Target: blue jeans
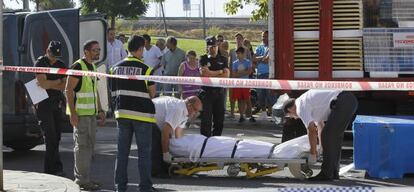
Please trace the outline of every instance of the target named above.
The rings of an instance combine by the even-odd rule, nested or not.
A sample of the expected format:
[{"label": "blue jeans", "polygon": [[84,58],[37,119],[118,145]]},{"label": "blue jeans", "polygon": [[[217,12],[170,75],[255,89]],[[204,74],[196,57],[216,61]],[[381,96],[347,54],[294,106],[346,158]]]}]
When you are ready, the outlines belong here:
[{"label": "blue jeans", "polygon": [[180,97],[178,93],[178,89],[177,85],[173,84],[163,84],[163,96],[173,96],[173,93],[172,93],[174,90],[174,97],[178,98]]},{"label": "blue jeans", "polygon": [[[272,107],[275,103],[277,98],[278,97],[272,94],[270,89],[259,89],[257,90],[259,106],[263,109],[267,107]],[[269,79],[269,74],[267,73],[263,74],[259,74],[257,78],[258,79]]]},{"label": "blue jeans", "polygon": [[117,191],[126,191],[127,189],[128,177],[127,173],[128,161],[132,139],[133,134],[135,133],[136,142],[138,149],[138,166],[140,179],[140,183],[139,185],[140,191],[144,191],[151,190],[152,186],[151,173],[151,156],[152,134],[152,128],[153,124],[139,121],[124,119],[117,119],[118,131],[118,150],[115,165],[115,184]]}]

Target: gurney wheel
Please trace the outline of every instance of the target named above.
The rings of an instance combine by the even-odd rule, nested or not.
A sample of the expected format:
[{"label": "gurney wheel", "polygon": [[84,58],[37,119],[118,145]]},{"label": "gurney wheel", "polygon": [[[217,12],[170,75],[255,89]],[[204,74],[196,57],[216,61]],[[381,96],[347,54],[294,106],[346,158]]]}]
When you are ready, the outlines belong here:
[{"label": "gurney wheel", "polygon": [[311,169],[310,168],[307,164],[303,164],[302,163],[301,168],[302,173],[304,173],[306,177],[307,178],[308,178],[312,177],[313,173],[313,170]]},{"label": "gurney wheel", "polygon": [[227,174],[231,177],[235,177],[239,174],[241,170],[239,166],[235,165],[229,165],[227,169]]},{"label": "gurney wheel", "polygon": [[294,164],[288,164],[288,166],[289,170],[294,177],[298,179],[301,179],[302,180],[306,178],[306,176],[302,170],[302,165],[297,163],[292,163]]},{"label": "gurney wheel", "polygon": [[180,175],[174,172],[183,168],[181,167],[183,166],[173,164],[174,165],[170,165],[168,172],[169,176],[173,176]]}]

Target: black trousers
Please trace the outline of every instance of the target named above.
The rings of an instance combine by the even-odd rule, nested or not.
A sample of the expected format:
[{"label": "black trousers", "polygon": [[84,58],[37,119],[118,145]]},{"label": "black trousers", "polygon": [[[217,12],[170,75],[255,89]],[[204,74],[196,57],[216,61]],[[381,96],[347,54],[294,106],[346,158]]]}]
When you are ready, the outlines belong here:
[{"label": "black trousers", "polygon": [[44,140],[46,145],[46,149],[44,163],[44,172],[48,174],[55,174],[63,171],[63,166],[60,158],[59,151],[59,145],[61,137],[61,128],[60,124],[63,120],[63,112],[60,106],[60,100],[58,99],[49,98],[39,103],[36,108],[36,113],[41,127],[44,133]]},{"label": "black trousers", "polygon": [[323,152],[323,160],[321,172],[323,172],[326,176],[331,178],[339,173],[339,169],[341,156],[341,148],[345,130],[351,122],[356,111],[358,106],[358,102],[356,98],[352,93],[348,92],[343,92],[338,95],[336,101],[331,102],[331,112],[325,125],[322,131],[321,136]]},{"label": "black trousers", "polygon": [[153,126],[152,135],[152,176],[157,175],[165,173],[168,173],[169,164],[163,161],[162,145],[161,140],[161,132],[157,125],[155,125]]},{"label": "black trousers", "polygon": [[[221,136],[223,128],[225,101],[225,96],[224,89],[220,88],[218,89],[206,90],[206,94],[202,100],[203,107],[203,111],[201,113],[201,126],[200,133],[206,137],[215,136]],[[211,130],[212,126],[213,121],[213,130]]]}]

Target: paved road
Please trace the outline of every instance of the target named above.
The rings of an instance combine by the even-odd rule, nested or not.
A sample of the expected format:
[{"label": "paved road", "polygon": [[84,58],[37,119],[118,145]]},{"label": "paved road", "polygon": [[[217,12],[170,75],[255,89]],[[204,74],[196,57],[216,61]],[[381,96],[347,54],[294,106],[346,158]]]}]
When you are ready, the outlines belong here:
[{"label": "paved road", "polygon": [[[259,189],[266,189],[284,187],[326,187],[349,186],[396,187],[410,187],[414,186],[414,176],[400,180],[384,180],[364,179],[365,171],[352,171],[339,181],[322,183],[317,183],[293,179],[288,170],[286,170],[265,177],[253,179],[246,179],[242,177],[235,178],[231,178],[227,176],[225,171],[217,171],[201,174],[191,177],[185,177],[170,179],[154,179],[155,187],[164,191],[197,191],[202,190]],[[113,174],[116,151],[116,128],[114,128],[115,123],[110,123],[98,130],[97,137],[96,155],[93,165],[93,179],[102,183],[104,188],[100,191],[113,191]],[[248,122],[242,125],[227,121],[225,127],[224,135],[226,136],[256,139],[276,143],[280,143],[281,135],[281,130],[271,123],[262,123],[252,124]],[[4,165],[5,169],[41,172],[43,165],[43,157],[45,149],[44,144],[30,151],[26,152],[14,152],[8,149],[4,154]],[[72,134],[66,133],[62,136],[61,149],[61,154],[63,161],[64,169],[69,179],[73,179],[73,156],[72,149],[73,143]],[[130,191],[136,191],[138,185],[137,154],[137,149],[134,144],[130,158],[129,169]],[[348,146],[343,151],[343,166],[352,162],[352,148]],[[198,129],[189,129],[188,133],[198,133]],[[318,172],[317,168],[314,172]]]}]

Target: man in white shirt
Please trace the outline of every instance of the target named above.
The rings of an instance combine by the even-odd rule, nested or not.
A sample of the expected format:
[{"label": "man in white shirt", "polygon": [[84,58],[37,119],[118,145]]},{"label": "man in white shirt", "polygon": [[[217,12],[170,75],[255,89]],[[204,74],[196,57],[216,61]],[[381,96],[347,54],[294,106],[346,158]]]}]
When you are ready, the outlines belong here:
[{"label": "man in white shirt", "polygon": [[289,113],[297,116],[301,119],[308,130],[309,140],[311,148],[310,151],[311,155],[310,160],[316,162],[318,130],[322,130],[320,135],[323,152],[323,161],[321,171],[317,176],[310,178],[310,180],[317,181],[327,181],[335,179],[339,179],[339,162],[341,158],[341,149],[344,132],[345,130],[351,122],[356,111],[357,110],[358,102],[356,98],[352,93],[339,90],[309,90],[295,100],[291,107],[287,107]]},{"label": "man in white shirt", "polygon": [[152,143],[152,175],[155,177],[166,177],[168,174],[168,162],[170,162],[172,157],[169,151],[169,147],[170,139],[174,139],[176,135],[181,135],[187,121],[198,116],[198,114],[202,109],[202,102],[198,97],[194,96],[189,97],[184,100],[179,99],[172,97],[163,96],[153,99],[154,104],[156,113],[155,115],[156,123],[157,128],[153,128]]},{"label": "man in white shirt", "polygon": [[126,56],[127,58],[127,53],[123,46],[123,43],[119,40],[115,39],[115,29],[113,28],[108,28],[107,33],[107,63],[106,67],[108,71],[113,65],[114,65],[125,58]]},{"label": "man in white shirt", "polygon": [[143,37],[145,40],[145,47],[143,57],[144,63],[152,67],[154,71],[154,75],[160,76],[161,74],[162,76],[162,71],[160,62],[163,54],[160,49],[156,46],[155,45],[151,45],[151,38],[149,35],[145,34],[144,33]]},{"label": "man in white shirt", "polygon": [[170,50],[166,47],[166,43],[165,39],[161,38],[159,38],[156,43],[156,45],[160,50],[162,53],[163,54],[164,54]]}]

